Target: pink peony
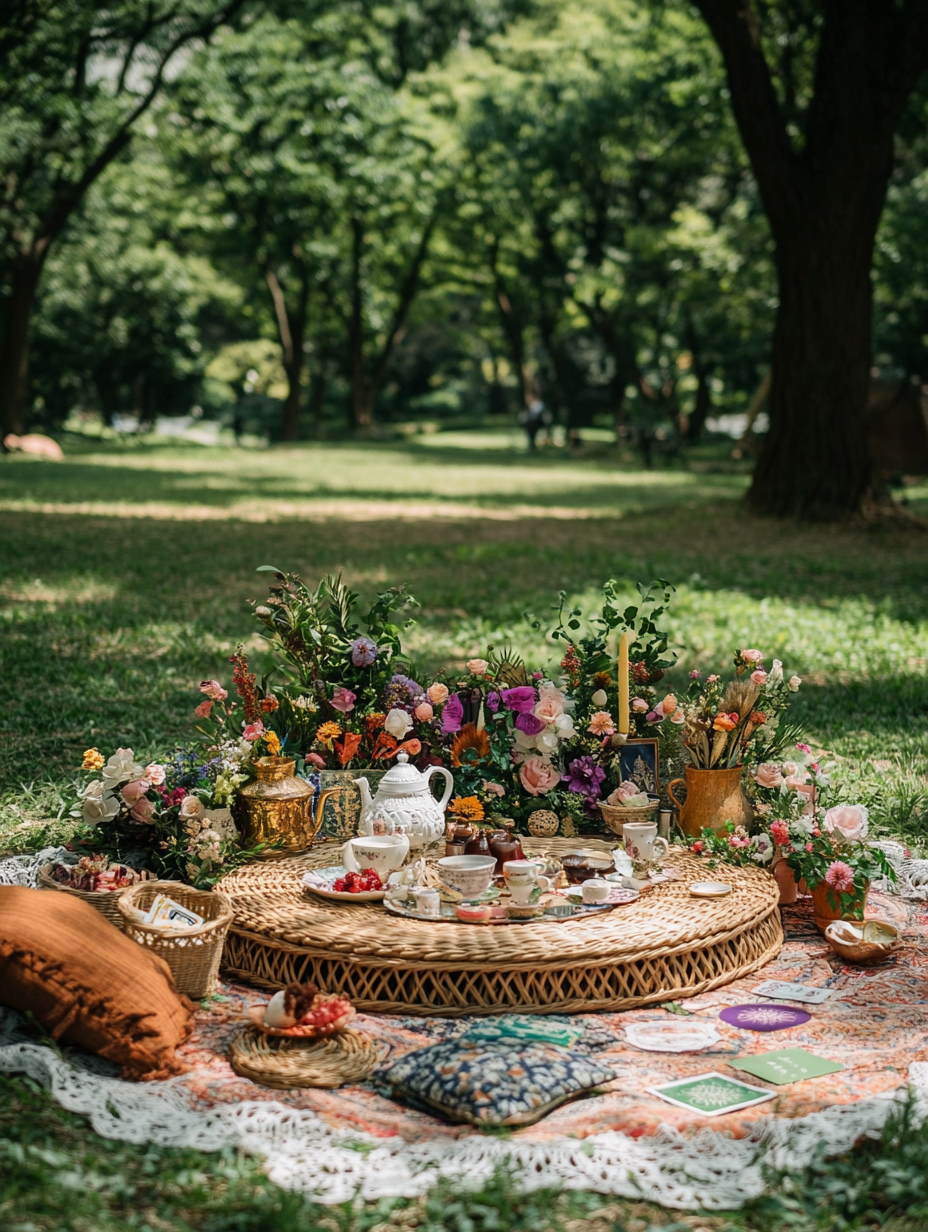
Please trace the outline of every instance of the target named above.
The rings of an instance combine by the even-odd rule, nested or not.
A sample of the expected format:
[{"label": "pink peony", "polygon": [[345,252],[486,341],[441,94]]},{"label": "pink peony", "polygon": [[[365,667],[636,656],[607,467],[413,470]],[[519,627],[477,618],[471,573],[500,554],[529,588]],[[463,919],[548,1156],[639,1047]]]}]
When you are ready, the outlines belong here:
[{"label": "pink peony", "polygon": [[612,735],[615,730],[615,726],[612,716],[606,711],[597,711],[591,716],[591,720],[587,730],[592,734],[597,735]]},{"label": "pink peony", "polygon": [[658,708],[665,716],[670,716],[677,710],[678,706],[676,697],[672,693],[665,696]]},{"label": "pink peony", "polygon": [[433,706],[428,702],[421,702],[415,708],[414,713],[414,717],[421,722],[426,722],[432,719],[434,715]]},{"label": "pink peony", "polygon": [[250,742],[257,741],[265,732],[264,724],[261,720],[258,720],[245,726],[243,732],[243,739]]},{"label": "pink peony", "polygon": [[537,755],[532,755],[525,758],[520,768],[519,775],[523,788],[530,794],[534,796],[545,794],[558,786],[560,779],[560,774],[548,759]]},{"label": "pink peony", "polygon": [[201,681],[199,687],[199,691],[204,694],[213,701],[222,701],[226,699],[228,695],[227,691],[222,687],[218,681],[212,680]]},{"label": "pink peony", "polygon": [[446,701],[449,695],[449,691],[448,687],[441,683],[433,683],[426,692],[433,706],[440,706]]},{"label": "pink peony", "polygon": [[739,656],[747,663],[762,663],[765,657],[763,653],[756,649],[742,649]]},{"label": "pink peony", "polygon": [[337,686],[334,691],[331,703],[334,709],[346,714],[355,708],[356,694],[350,690],[342,686]]},{"label": "pink peony", "polygon": [[144,776],[153,786],[160,786],[165,782],[166,776],[166,772],[164,766],[158,763],[152,763],[145,767]]},{"label": "pink peony", "polygon": [[150,788],[151,784],[147,779],[143,778],[127,782],[120,791],[121,798],[128,804],[132,805],[147,793]]},{"label": "pink peony", "polygon": [[194,714],[200,718],[209,718],[214,704],[212,701],[205,700],[195,707]]},{"label": "pink peony", "polygon": [[130,816],[135,822],[144,824],[150,821],[154,814],[155,810],[154,806],[150,800],[146,797],[142,795],[134,804],[130,812]]},{"label": "pink peony", "polygon": [[825,830],[840,840],[846,842],[855,842],[864,839],[868,832],[868,810],[862,805],[839,805],[830,809],[825,813],[823,825]]},{"label": "pink peony", "polygon": [[854,887],[854,871],[848,864],[840,860],[836,860],[830,865],[825,874],[825,880],[838,894],[850,893]]},{"label": "pink peony", "polygon": [[757,669],[751,673],[750,678],[752,682],[759,686],[763,686],[766,682],[767,678],[767,673],[762,669]]},{"label": "pink peony", "polygon": [[646,713],[649,709],[649,704],[646,700],[639,697],[637,697],[631,700],[631,707],[633,711],[640,713]]},{"label": "pink peony", "polygon": [[466,666],[468,671],[475,675],[484,675],[488,667],[488,661],[478,658],[473,658],[467,661]]},{"label": "pink peony", "polygon": [[541,693],[540,699],[533,710],[534,716],[546,724],[553,724],[564,712],[562,696],[557,690],[546,690]]}]

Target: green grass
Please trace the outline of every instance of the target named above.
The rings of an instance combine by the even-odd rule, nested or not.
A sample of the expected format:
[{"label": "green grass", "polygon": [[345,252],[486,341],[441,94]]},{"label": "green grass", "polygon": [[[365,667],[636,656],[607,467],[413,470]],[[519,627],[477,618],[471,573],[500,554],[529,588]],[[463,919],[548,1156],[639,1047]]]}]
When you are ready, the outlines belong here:
[{"label": "green grass", "polygon": [[[69,832],[70,785],[84,747],[130,745],[145,755],[192,735],[197,682],[207,675],[228,679],[228,655],[241,640],[261,656],[246,601],[262,595],[261,563],[296,570],[309,580],[336,569],[365,594],[403,580],[421,603],[409,640],[423,667],[463,660],[492,642],[512,644],[543,665],[555,648],[531,627],[526,611],[546,618],[560,588],[591,610],[603,581],[615,576],[631,596],[636,582],[662,575],[679,586],[669,625],[682,648],[681,673],[690,666],[725,665],[735,645],[759,645],[806,679],[793,708],[812,738],[835,753],[850,794],[868,803],[879,826],[928,851],[928,533],[917,529],[803,527],[751,518],[740,503],[747,476],[719,450],[704,448],[693,462],[645,473],[598,444],[576,459],[548,450],[531,459],[504,435],[449,433],[380,445],[337,444],[257,451],[68,440],[66,462],[56,465],[14,456],[0,460],[0,850],[27,850]],[[22,1228],[311,1228],[324,1216],[272,1187],[249,1161],[100,1143],[81,1122],[16,1082],[2,1113],[9,1153],[0,1164],[0,1212],[13,1211]],[[541,1228],[550,1210],[570,1228],[672,1226],[676,1216],[578,1195],[541,1207],[513,1195],[502,1180],[492,1194],[399,1205],[393,1215],[366,1209],[326,1216],[331,1227]],[[808,1209],[780,1183],[777,1209],[759,1207],[730,1220],[687,1217],[678,1227],[749,1229],[868,1227],[902,1209],[886,1188],[866,1188],[841,1217],[816,1206],[831,1184],[843,1185],[860,1162],[855,1155],[802,1180],[815,1199]],[[911,488],[909,508],[928,513],[928,488]]]}]

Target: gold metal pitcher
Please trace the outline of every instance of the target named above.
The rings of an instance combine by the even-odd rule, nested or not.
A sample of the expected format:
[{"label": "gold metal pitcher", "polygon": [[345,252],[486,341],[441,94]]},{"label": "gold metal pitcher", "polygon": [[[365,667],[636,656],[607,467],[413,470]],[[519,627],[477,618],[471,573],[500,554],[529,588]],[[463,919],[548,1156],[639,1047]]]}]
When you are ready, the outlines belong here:
[{"label": "gold metal pitcher", "polygon": [[256,760],[253,764],[255,779],[240,790],[236,803],[236,818],[245,838],[252,842],[273,844],[283,851],[303,851],[312,846],[321,826],[325,802],[335,789],[322,790],[314,810],[313,803],[314,789],[310,783],[295,775],[295,761],[289,758],[268,756]]}]

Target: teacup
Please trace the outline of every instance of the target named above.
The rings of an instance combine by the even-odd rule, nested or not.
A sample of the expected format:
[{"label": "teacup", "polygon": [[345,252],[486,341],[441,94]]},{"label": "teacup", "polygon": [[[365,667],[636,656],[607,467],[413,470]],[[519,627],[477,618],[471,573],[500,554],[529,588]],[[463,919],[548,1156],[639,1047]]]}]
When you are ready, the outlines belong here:
[{"label": "teacup", "polygon": [[485,892],[491,885],[496,870],[496,859],[492,856],[468,855],[457,855],[440,858],[437,863],[439,877],[444,885],[468,898],[477,896]]},{"label": "teacup", "polygon": [[582,885],[582,899],[584,903],[593,904],[605,902],[608,898],[612,887],[609,882],[599,878],[592,878],[585,881]]},{"label": "teacup", "polygon": [[[658,836],[657,823],[634,822],[625,822],[623,829],[623,837],[626,852],[636,864],[653,863],[661,862],[669,850],[668,840]],[[660,854],[656,853],[660,847]]]},{"label": "teacup", "polygon": [[504,862],[503,869],[507,887],[515,905],[528,905],[538,893],[551,889],[553,884],[550,878],[542,874],[543,862],[528,860],[513,860]]},{"label": "teacup", "polygon": [[348,871],[359,871],[372,867],[384,883],[391,872],[398,870],[403,864],[409,851],[409,841],[407,836],[397,834],[354,838],[346,842],[343,848],[343,864]]}]

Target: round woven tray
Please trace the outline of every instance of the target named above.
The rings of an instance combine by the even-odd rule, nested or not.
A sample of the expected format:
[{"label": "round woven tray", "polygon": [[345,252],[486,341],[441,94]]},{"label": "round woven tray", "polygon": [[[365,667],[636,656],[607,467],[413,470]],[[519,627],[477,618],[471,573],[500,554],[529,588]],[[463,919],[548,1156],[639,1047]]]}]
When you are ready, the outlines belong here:
[{"label": "round woven tray", "polygon": [[91,892],[78,890],[58,883],[50,876],[51,864],[39,868],[37,882],[40,889],[64,892],[90,905],[121,931],[123,931],[123,919],[118,907],[119,900],[131,887],[124,887],[116,890]]},{"label": "round woven tray", "polygon": [[229,1060],[236,1073],[259,1084],[277,1088],[312,1087],[332,1088],[366,1079],[381,1059],[381,1052],[370,1036],[349,1029],[328,1039],[310,1041],[269,1037],[250,1025],[234,1036],[230,1046]]},{"label": "round woven tray", "polygon": [[[234,918],[226,943],[224,967],[230,975],[269,989],[309,980],[327,992],[347,995],[359,1011],[451,1016],[503,1012],[572,1012],[627,1008],[690,996],[729,982],[763,966],[779,952],[783,941],[776,881],[762,869],[724,869],[734,891],[722,900],[691,899],[688,883],[705,879],[705,865],[682,849],[672,849],[665,864],[679,873],[679,880],[659,884],[637,902],[616,911],[528,928],[489,928],[449,923],[437,925],[389,915],[377,904],[342,905],[306,896],[300,882],[305,869],[332,861],[326,849],[284,860],[254,862],[230,873],[219,884],[233,906]],[[576,848],[576,841],[552,838],[524,842],[527,853],[559,855]],[[612,844],[584,839],[583,847],[609,851]]]}]

